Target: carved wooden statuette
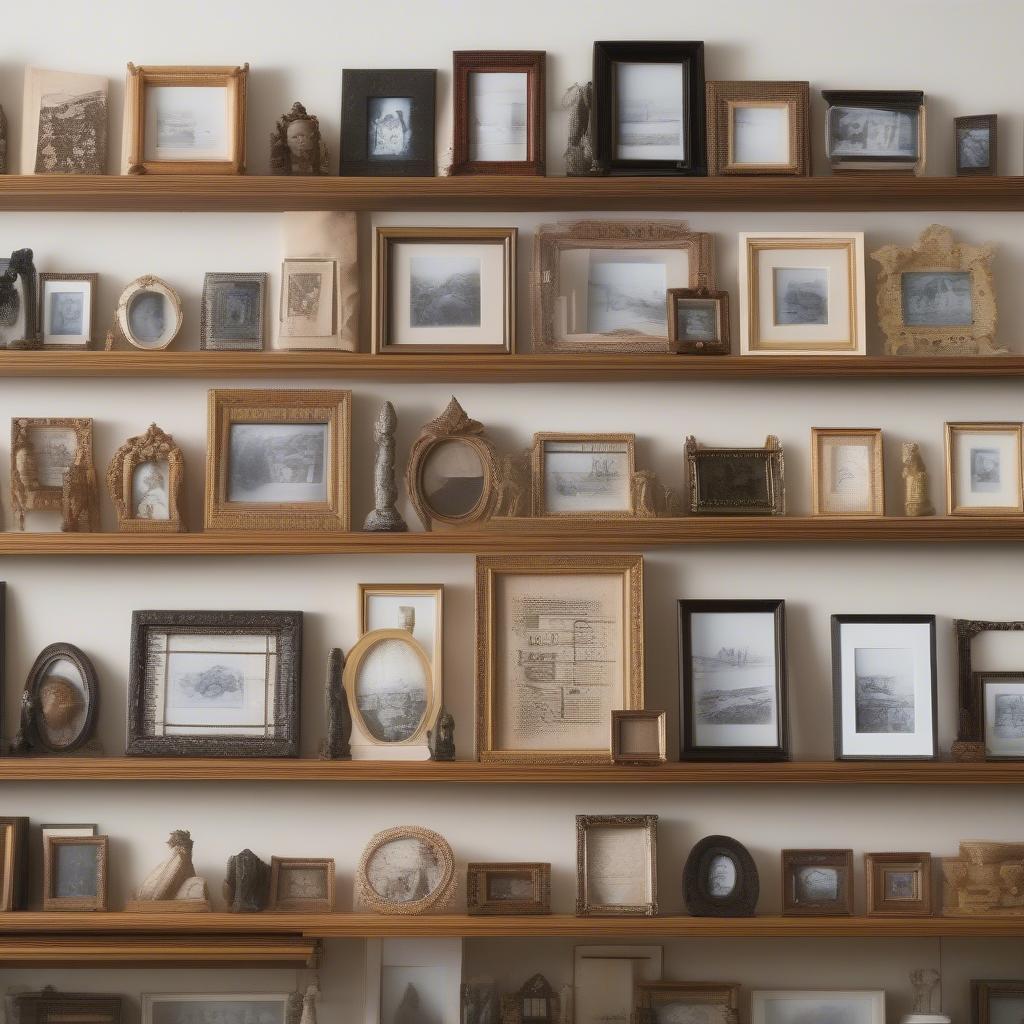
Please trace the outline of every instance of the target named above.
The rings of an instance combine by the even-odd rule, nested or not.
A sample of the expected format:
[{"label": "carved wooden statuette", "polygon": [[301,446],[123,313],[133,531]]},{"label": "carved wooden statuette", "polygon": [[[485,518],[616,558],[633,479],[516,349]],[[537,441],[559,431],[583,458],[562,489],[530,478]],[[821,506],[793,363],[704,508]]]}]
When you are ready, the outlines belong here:
[{"label": "carved wooden statuette", "polygon": [[[0,326],[13,327],[17,322],[19,311],[23,311],[24,329],[22,338],[7,341],[8,349],[35,349],[41,347],[41,339],[37,320],[36,271],[34,266],[32,249],[24,248],[12,252],[6,268],[0,275]],[[17,292],[16,285],[20,278],[21,294]]]},{"label": "carved wooden statuette", "polygon": [[279,119],[270,138],[271,152],[271,175],[320,176],[328,174],[328,158],[326,146],[321,137],[318,117],[308,113],[302,103],[295,102],[290,111]]},{"label": "carved wooden statuette", "polygon": [[907,441],[902,444],[902,475],[905,487],[904,512],[907,517],[921,517],[935,515],[935,510],[929,496],[928,475],[921,456],[918,443]]},{"label": "carved wooden statuette", "polygon": [[397,425],[397,417],[392,403],[388,401],[382,406],[374,426],[374,437],[377,447],[374,471],[374,494],[375,506],[365,519],[363,529],[368,532],[405,532],[409,527],[395,505],[398,495],[394,469],[395,457],[395,432]]},{"label": "carved wooden statuette", "polygon": [[333,760],[351,760],[351,747],[352,717],[343,684],[345,658],[341,648],[333,648],[329,653],[326,684],[326,701],[327,735],[321,750],[321,758]]},{"label": "carved wooden statuette", "polygon": [[531,449],[527,450],[517,455],[503,455],[497,465],[495,493],[494,517],[518,517],[530,514],[531,500],[530,471]]},{"label": "carved wooden statuette", "polygon": [[184,830],[174,830],[167,841],[172,853],[150,873],[139,887],[133,899],[128,901],[126,908],[127,912],[144,913],[181,912],[208,912],[210,908],[208,889],[205,880],[197,875],[192,860],[193,842],[189,832]]},{"label": "carved wooden statuette", "polygon": [[1024,916],[1024,843],[961,841],[959,858],[944,858],[942,862],[943,880],[943,914],[947,916],[968,917],[1009,917]]},{"label": "carved wooden statuette", "polygon": [[248,913],[262,911],[268,906],[270,894],[271,868],[248,848],[229,858],[223,890],[229,911],[235,913]]},{"label": "carved wooden statuette", "polygon": [[161,430],[154,422],[143,435],[130,438],[118,449],[107,471],[106,481],[117,516],[118,530],[122,532],[186,532],[182,514],[181,492],[184,475],[184,460],[181,450],[175,443],[173,437]]},{"label": "carved wooden statuette", "polygon": [[569,110],[567,145],[564,156],[567,176],[584,176],[600,174],[601,169],[595,157],[593,114],[593,83],[587,82],[583,84],[576,83],[569,87],[562,100],[562,107]]},{"label": "carved wooden statuette", "polygon": [[435,727],[428,732],[428,745],[430,753],[430,759],[434,761],[455,761],[455,750],[454,733],[455,729],[454,716],[443,707]]}]

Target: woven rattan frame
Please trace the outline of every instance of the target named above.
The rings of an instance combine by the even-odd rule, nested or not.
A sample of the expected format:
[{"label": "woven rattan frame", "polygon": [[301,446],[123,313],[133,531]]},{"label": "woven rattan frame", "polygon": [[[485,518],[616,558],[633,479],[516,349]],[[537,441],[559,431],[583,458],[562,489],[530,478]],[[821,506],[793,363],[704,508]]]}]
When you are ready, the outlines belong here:
[{"label": "woven rattan frame", "polygon": [[[37,320],[40,342],[40,348],[46,351],[79,351],[91,349],[97,341],[96,320],[96,307],[99,275],[95,273],[76,273],[42,272],[37,275],[38,312]],[[47,282],[69,281],[88,282],[90,286],[90,314],[86,344],[43,343],[44,307]]]},{"label": "woven rattan frame", "polygon": [[[654,917],[658,915],[657,844],[658,816],[654,814],[634,815],[576,815],[577,879],[576,916],[591,916],[610,917],[631,916]],[[638,865],[638,870],[646,870],[648,874],[648,884],[651,896],[649,902],[636,905],[601,904],[592,902],[589,895],[588,834],[591,828],[625,828],[646,830],[647,835],[649,858],[643,865]]]},{"label": "woven rattan frame", "polygon": [[[883,516],[885,511],[882,431],[878,428],[815,428],[811,430],[812,506],[812,515],[833,518],[858,518]],[[864,441],[870,448],[870,508],[845,512],[831,512],[826,510],[823,495],[824,478],[822,460],[822,442],[832,438],[844,438]]]},{"label": "woven rattan frame", "polygon": [[[329,913],[335,910],[335,858],[301,858],[272,856],[271,861],[271,874],[268,910],[274,912]],[[321,898],[299,898],[281,897],[279,893],[282,873],[294,868],[306,868],[319,869],[325,874],[325,896]]]},{"label": "woven rattan frame", "polygon": [[[145,434],[130,438],[118,449],[107,470],[106,482],[117,517],[118,531],[132,533],[169,533],[186,532],[182,511],[182,488],[184,480],[184,459],[181,450],[175,443],[173,437],[162,430],[154,423],[150,425]],[[167,496],[168,500],[168,520],[143,519],[133,515],[133,480],[136,469],[145,462],[166,461],[168,468]]]},{"label": "woven rattan frame", "polygon": [[[373,836],[361,856],[356,875],[355,885],[358,899],[372,910],[384,914],[414,916],[445,908],[455,893],[454,855],[447,841],[436,832],[417,826],[400,826],[379,832]],[[420,899],[406,903],[396,903],[382,897],[371,885],[368,878],[368,868],[373,857],[385,846],[395,840],[416,839],[430,847],[441,866],[441,879],[433,891]]]},{"label": "woven rattan frame", "polygon": [[[532,502],[531,516],[581,520],[610,519],[627,519],[635,516],[636,512],[632,481],[635,470],[635,435],[631,433],[598,433],[588,434],[565,432],[538,432],[533,435],[533,445],[531,450]],[[558,441],[588,443],[621,443],[627,446],[628,476],[627,487],[630,493],[630,509],[622,511],[602,511],[593,513],[579,512],[555,512],[547,510],[545,499],[545,465],[546,443]]]},{"label": "woven rattan frame", "polygon": [[[536,862],[485,862],[467,864],[467,911],[469,915],[491,916],[512,915],[544,915],[550,913],[550,863]],[[488,877],[492,874],[529,874],[533,891],[530,899],[518,900],[498,900],[488,897]]]},{"label": "woven rattan frame", "polygon": [[[103,911],[107,910],[108,886],[108,836],[74,837],[49,836],[44,847],[43,886],[43,911]],[[59,848],[70,846],[92,846],[97,848],[97,876],[96,895],[92,897],[59,897],[52,895],[56,881],[56,853]]]}]

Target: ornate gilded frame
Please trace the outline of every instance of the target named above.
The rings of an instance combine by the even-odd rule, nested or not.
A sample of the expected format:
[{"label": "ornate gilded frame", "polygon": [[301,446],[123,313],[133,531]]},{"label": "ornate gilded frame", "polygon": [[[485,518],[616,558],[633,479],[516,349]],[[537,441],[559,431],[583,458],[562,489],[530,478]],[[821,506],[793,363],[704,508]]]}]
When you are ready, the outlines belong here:
[{"label": "ornate gilded frame", "polygon": [[[350,527],[351,390],[213,389],[208,392],[208,425],[204,521],[207,530],[288,530],[318,532],[348,531]],[[325,465],[327,500],[323,502],[252,503],[228,501],[228,475],[230,467],[230,429],[236,423],[299,424],[326,424],[328,449]]]},{"label": "ornate gilded frame", "polygon": [[[272,912],[328,913],[335,911],[335,858],[304,858],[271,856],[271,874],[268,910]],[[326,895],[322,898],[300,898],[284,897],[280,896],[281,874],[295,868],[304,869],[319,869],[324,875],[324,887]]]},{"label": "ornate gilded frame", "polygon": [[[436,832],[417,826],[400,826],[379,832],[373,836],[363,852],[357,869],[355,882],[356,894],[361,902],[378,913],[396,915],[415,916],[442,909],[451,901],[456,889],[453,852],[445,839]],[[420,899],[398,904],[381,896],[372,886],[368,877],[369,866],[374,856],[385,846],[393,841],[415,839],[429,847],[441,868],[441,877],[435,889]]]},{"label": "ornate gilded frame", "polygon": [[[167,533],[186,532],[182,506],[182,488],[184,480],[184,458],[181,450],[172,437],[153,422],[144,434],[129,438],[116,452],[107,470],[106,482],[117,517],[118,531],[132,533]],[[143,463],[166,461],[168,469],[167,493],[168,503],[168,520],[144,519],[133,514],[133,484],[135,472]]]},{"label": "ornate gilded frame", "polygon": [[[179,296],[175,290],[163,280],[153,275],[143,275],[126,286],[119,299],[115,316],[117,328],[123,338],[133,347],[143,351],[160,351],[169,347],[178,335],[183,321],[183,307]],[[164,338],[158,339],[158,343],[144,343],[139,341],[132,330],[129,315],[131,305],[134,299],[143,292],[154,292],[161,295],[170,305],[174,315],[174,327],[165,334]]]},{"label": "ornate gilded frame", "polygon": [[[782,516],[785,512],[784,456],[781,443],[775,435],[768,435],[763,448],[703,448],[691,434],[686,440],[684,448],[690,513],[694,515],[759,515]],[[720,500],[707,492],[706,467],[739,459],[763,461],[765,476],[765,497],[751,496],[733,501]]]},{"label": "ornate gilded frame", "polygon": [[[866,913],[868,917],[901,917],[932,916],[932,855],[926,852],[908,853],[865,853],[864,860],[866,895]],[[914,897],[903,900],[890,900],[885,897],[885,874],[887,870],[898,870],[902,872],[912,872],[915,876]]]},{"label": "ornate gilded frame", "polygon": [[[731,350],[729,293],[724,290],[716,290],[703,287],[696,288],[671,288],[667,290],[667,311],[669,348],[671,352],[689,355],[729,355]],[[716,304],[718,325],[718,337],[710,340],[688,340],[679,336],[678,314],[680,305],[686,302],[695,301],[711,301]]]},{"label": "ornate gilded frame", "polygon": [[[619,815],[576,815],[577,883],[576,916],[615,917],[654,917],[658,915],[657,846],[658,814]],[[591,873],[588,841],[590,829],[634,829],[643,830],[646,836],[647,858],[636,868],[645,872],[645,880],[650,899],[643,903],[632,905],[608,904],[597,903],[591,899],[589,890]]]},{"label": "ornate gilded frame", "polygon": [[[127,69],[126,102],[127,174],[245,174],[246,94],[249,65],[233,66],[139,66],[129,62]],[[227,105],[231,115],[229,158],[223,161],[174,161],[146,159],[146,90],[150,87],[219,87],[227,90]]]},{"label": "ornate gilded frame", "polygon": [[[550,899],[550,884],[551,864],[542,862],[476,862],[467,864],[467,913],[472,916],[533,915],[551,914]],[[532,891],[530,898],[512,900],[491,898],[487,892],[490,875],[529,875]]]},{"label": "ornate gilded frame", "polygon": [[[665,763],[667,759],[667,716],[665,710],[612,710],[611,715],[611,751],[612,761],[617,764],[642,765],[657,765]],[[646,721],[653,722],[658,734],[656,745],[649,749],[626,749],[623,742],[623,725],[633,721]]]},{"label": "ornate gilded frame", "polygon": [[[948,516],[1012,516],[1024,514],[1024,424],[1017,422],[946,422],[944,426],[945,444],[945,479],[946,511]],[[1016,436],[1017,503],[1010,506],[979,507],[958,505],[956,500],[958,479],[955,473],[954,447],[957,435],[963,433],[1007,433]]]},{"label": "ornate gilded frame", "polygon": [[714,288],[713,236],[707,233],[690,231],[685,221],[588,221],[540,225],[534,243],[532,322],[533,348],[537,353],[560,352],[669,352],[668,334],[662,337],[643,334],[624,329],[604,334],[582,333],[560,338],[557,326],[562,299],[560,284],[560,265],[562,252],[581,249],[626,250],[675,249],[688,253],[687,288]]},{"label": "ornate gilded frame", "polygon": [[[852,849],[784,849],[781,853],[781,900],[783,916],[848,916],[853,914],[854,873]],[[817,867],[834,869],[837,873],[838,883],[837,897],[833,900],[822,899],[802,900],[798,898],[795,883],[795,872],[803,867],[812,869]]]},{"label": "ornate gilded frame", "polygon": [[[722,1006],[729,1012],[735,1013],[738,1009],[739,986],[735,984],[665,981],[638,981],[635,986],[637,1009],[641,1011],[655,1011],[663,1005],[670,1005],[681,1001],[697,1005]],[[641,1015],[638,1024],[646,1019]]]},{"label": "ornate gilded frame", "polygon": [[[531,454],[531,516],[581,520],[610,519],[628,519],[636,516],[635,495],[632,482],[635,472],[635,435],[631,433],[600,433],[538,432],[533,435]],[[545,496],[545,463],[547,442],[562,442],[595,443],[621,443],[627,447],[628,475],[627,488],[629,492],[630,508],[622,511],[574,512],[560,512],[547,510]]]},{"label": "ornate gilded frame", "polygon": [[[855,518],[884,516],[885,509],[882,431],[878,428],[815,428],[811,429],[812,480],[811,487],[812,515],[830,518]],[[851,441],[861,440],[870,450],[869,486],[870,490],[869,507],[860,510],[835,512],[827,510],[823,490],[826,481],[823,466],[823,442],[833,438],[845,438]]]},{"label": "ornate gilded frame", "polygon": [[[44,848],[43,879],[43,911],[103,911],[107,910],[108,888],[108,836],[77,837],[61,836],[48,836]],[[54,894],[57,877],[57,849],[69,846],[94,846],[97,850],[97,876],[96,895],[92,897],[59,897]]]},{"label": "ornate gilded frame", "polygon": [[[79,351],[88,350],[94,346],[97,340],[96,315],[97,295],[99,274],[93,273],[39,272],[37,276],[37,290],[38,302],[37,325],[39,340],[39,348],[46,351]],[[84,344],[45,343],[45,310],[46,288],[47,283],[63,281],[88,282],[90,295],[89,310],[88,336]]]}]

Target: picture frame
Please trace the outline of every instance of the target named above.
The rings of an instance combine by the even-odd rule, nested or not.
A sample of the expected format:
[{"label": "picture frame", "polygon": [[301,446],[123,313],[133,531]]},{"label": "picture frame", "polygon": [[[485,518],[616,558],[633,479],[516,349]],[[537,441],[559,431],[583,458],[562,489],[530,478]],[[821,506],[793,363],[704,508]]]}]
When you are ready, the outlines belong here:
[{"label": "picture frame", "polygon": [[701,287],[697,288],[667,288],[669,350],[675,353],[689,355],[729,355],[731,350],[730,330],[729,295],[726,291]]},{"label": "picture frame", "polygon": [[[497,1013],[498,993],[493,983],[481,992],[475,983],[460,984],[463,971],[463,938],[387,938],[368,938],[365,942],[365,976],[362,1014],[351,1017],[363,1024],[401,1024],[406,1011],[402,1006],[411,985],[418,999],[418,1011],[434,1021],[461,1021],[460,1006],[464,1001],[481,1013],[491,1007]],[[481,1024],[492,1018],[480,1017]],[[501,1024],[495,1015],[492,1024]]]},{"label": "picture frame", "polygon": [[52,351],[77,351],[90,349],[97,341],[95,306],[99,275],[95,273],[40,272],[37,276],[39,337],[42,349]]},{"label": "picture frame", "polygon": [[[613,175],[670,175],[703,176],[707,173],[706,152],[704,42],[596,41],[593,53],[594,116],[596,123],[596,157],[604,172]],[[629,113],[655,97],[655,108],[664,108],[665,119],[654,134],[630,127],[644,123],[627,120]]]},{"label": "picture frame", "polygon": [[546,53],[540,50],[453,51],[452,87],[453,93],[453,155],[449,174],[545,175],[546,97],[545,74]]},{"label": "picture frame", "polygon": [[800,1020],[816,1019],[833,1008],[849,1015],[845,1018],[852,1024],[885,1024],[885,992],[881,990],[752,990],[751,995],[750,1024],[799,1024]]},{"label": "picture frame", "polygon": [[2,816],[0,820],[0,913],[27,909],[28,900],[29,849],[28,840],[30,821],[28,817],[14,816]]},{"label": "picture frame", "polygon": [[[24,75],[20,164],[20,174],[80,174],[103,175],[107,173],[109,126],[109,81],[106,77],[27,66]],[[8,145],[7,170],[18,174],[14,161],[14,139],[12,135]]]},{"label": "picture frame", "polygon": [[274,912],[317,913],[329,913],[335,910],[335,858],[308,858],[272,856],[268,910]]},{"label": "picture frame", "polygon": [[713,238],[709,233],[691,231],[685,221],[586,221],[540,225],[534,243],[532,322],[533,350],[538,353],[669,352],[666,294],[669,288],[714,288]]},{"label": "picture frame", "polygon": [[775,435],[768,435],[763,447],[734,447],[722,448],[704,447],[691,435],[686,438],[684,449],[690,515],[751,515],[778,516],[785,515],[784,455],[781,443]]},{"label": "picture frame", "polygon": [[932,882],[931,855],[927,853],[865,853],[864,858],[866,893],[866,912],[868,917],[897,917],[932,916]]},{"label": "picture frame", "polygon": [[653,917],[658,915],[657,861],[657,815],[649,814],[628,815],[576,815],[577,862],[577,885],[576,916],[615,917]]},{"label": "picture frame", "polygon": [[810,132],[810,89],[807,81],[707,81],[706,88],[709,176],[808,176],[811,172]]},{"label": "picture frame", "polygon": [[784,849],[781,854],[782,904],[782,915],[815,917],[828,916],[849,916],[853,914],[854,886],[853,852],[849,849]]},{"label": "picture frame", "polygon": [[208,427],[204,521],[207,530],[302,530],[310,532],[344,532],[350,530],[351,392],[346,390],[236,389],[213,389],[208,392]]},{"label": "picture frame", "polygon": [[140,994],[141,1024],[161,1024],[184,1015],[193,1018],[204,1012],[219,1019],[229,1019],[232,1013],[244,1019],[246,1011],[264,1024],[299,1024],[302,998],[294,992],[206,993],[144,993]]},{"label": "picture frame", "polygon": [[154,423],[142,434],[130,438],[118,448],[107,470],[106,482],[116,514],[118,531],[124,533],[174,533],[187,532],[182,495],[184,479],[184,456],[174,439]]},{"label": "picture frame", "polygon": [[957,741],[953,746],[953,760],[980,760],[987,756],[986,739],[986,708],[981,699],[984,692],[979,688],[976,677],[1000,677],[1001,673],[986,671],[975,672],[972,663],[973,638],[984,632],[1015,632],[1024,631],[1024,621],[1000,621],[953,619],[957,648],[958,674],[958,724]]},{"label": "picture frame", "polygon": [[754,917],[759,893],[759,876],[755,862],[744,845],[731,837],[713,834],[702,839],[692,849],[685,863],[683,873],[683,896],[689,915],[696,917]]},{"label": "picture frame", "polygon": [[663,977],[664,950],[660,945],[576,945],[573,951],[573,983],[575,1024],[603,1024],[601,1016],[618,1013],[628,1020],[640,999],[639,986],[656,982]]},{"label": "picture frame", "polygon": [[444,622],[444,585],[432,583],[359,583],[358,588],[359,620],[359,636],[373,630],[401,627],[408,621],[410,608],[413,621],[412,634],[430,660],[434,680],[443,686]]},{"label": "picture frame", "polygon": [[416,176],[431,177],[435,175],[435,102],[437,73],[435,69],[366,69],[344,68],[342,72],[341,149],[339,172],[340,176]]},{"label": "picture frame", "polygon": [[402,227],[378,226],[374,235],[372,351],[376,355],[437,354],[482,354],[505,355],[514,353],[516,345],[516,284],[518,228],[514,227]]},{"label": "picture frame", "polygon": [[678,600],[679,632],[680,760],[776,761],[789,759],[785,600],[697,600]]},{"label": "picture frame", "polygon": [[[610,711],[643,709],[644,700],[643,603],[643,564],[641,555],[609,554],[572,555],[546,554],[477,556],[476,565],[476,732],[479,761],[492,763],[546,765],[610,764],[609,729]],[[538,690],[526,668],[538,660],[525,657],[538,646],[530,642],[529,622],[545,617],[550,633],[558,640],[558,611],[573,621],[573,631],[584,629],[617,653],[613,661],[587,688],[586,698],[598,702],[593,714],[580,720],[573,701],[562,702],[559,688],[558,707],[537,707]],[[564,685],[578,689],[584,684],[571,673],[574,648],[558,643],[550,653],[561,659]],[[524,659],[514,672],[507,672],[507,659],[499,659],[498,652],[520,650]],[[516,724],[520,706],[527,719],[521,726]]]},{"label": "picture frame", "polygon": [[946,511],[948,516],[1007,516],[1024,515],[1024,470],[1022,434],[1024,427],[1020,422],[967,422],[953,423],[947,422],[944,427],[946,472]]},{"label": "picture frame", "polygon": [[455,892],[454,855],[447,841],[435,831],[416,826],[399,826],[378,833],[372,837],[362,854],[356,874],[356,895],[363,904],[376,913],[398,915],[420,915],[440,910],[449,904]]},{"label": "picture frame", "polygon": [[527,915],[545,915],[551,913],[550,898],[551,863],[476,862],[467,864],[467,913],[472,916]]},{"label": "picture frame", "polygon": [[882,431],[878,428],[811,428],[812,516],[843,518],[885,516],[885,497]]},{"label": "picture frame", "polygon": [[924,92],[919,90],[822,90],[822,96],[826,104],[825,152],[833,173],[924,173],[926,158],[926,113]]},{"label": "picture frame", "polygon": [[[31,718],[27,729],[24,717],[16,746],[19,752],[31,753],[68,754],[80,749],[92,738],[96,728],[99,706],[99,687],[97,674],[91,659],[77,646],[67,643],[51,643],[39,653],[30,669],[23,692],[22,705],[39,709]],[[63,707],[64,712],[51,718],[42,711],[49,706]]]},{"label": "picture frame", "polygon": [[740,354],[746,356],[801,355],[840,356],[865,356],[866,348],[864,232],[760,231],[739,233]]},{"label": "picture frame", "polygon": [[614,519],[635,517],[636,509],[633,481],[635,470],[635,435],[628,433],[584,433],[534,432],[531,452],[532,500],[531,516],[580,519]]},{"label": "picture frame", "polygon": [[1024,1010],[1024,980],[976,980],[972,979],[970,983],[971,1003],[971,1024],[997,1024],[998,1018],[999,1003],[1008,1004],[1007,1010],[1011,1013]]},{"label": "picture frame", "polygon": [[932,760],[938,757],[937,709],[936,620],[933,614],[839,614],[831,616],[834,738],[835,760]]},{"label": "picture frame", "polygon": [[135,348],[144,351],[159,351],[168,348],[179,334],[183,321],[183,307],[178,293],[163,280],[153,275],[143,275],[126,286],[119,299],[115,315],[116,325],[122,337]]},{"label": "picture frame", "polygon": [[25,992],[12,995],[13,1009],[20,1024],[102,1024],[120,1024],[122,1017],[122,997],[118,995],[108,995],[89,993],[72,993],[58,992],[49,987],[40,992]]},{"label": "picture frame", "polygon": [[[243,174],[245,170],[246,91],[249,66],[166,66],[136,65],[129,62],[127,69],[126,98],[126,144],[127,174]],[[185,108],[170,106],[170,90],[189,89],[190,106]]]},{"label": "picture frame", "polygon": [[[145,610],[133,612],[129,675],[127,754],[131,756],[297,757],[299,738],[299,698],[302,646],[302,613],[297,611],[185,611]],[[246,679],[264,681],[264,685],[245,687]],[[209,653],[218,653],[213,665],[203,663]],[[220,732],[211,727],[210,714],[216,714]],[[184,639],[179,649],[174,646],[176,638]]]},{"label": "picture frame", "polygon": [[200,332],[200,351],[263,351],[265,346],[265,311],[268,274],[259,272],[205,272],[201,299]]},{"label": "picture frame", "polygon": [[288,350],[337,348],[340,310],[340,276],[339,259],[329,256],[315,256],[307,258],[289,256],[282,261],[277,347]]},{"label": "picture frame", "polygon": [[963,116],[954,118],[954,152],[955,172],[957,176],[972,176],[993,175],[997,174],[998,138],[997,114]]},{"label": "picture frame", "polygon": [[666,711],[646,710],[611,710],[611,755],[613,763],[635,765],[660,765],[667,761],[666,723]]},{"label": "picture frame", "polygon": [[984,745],[984,755],[987,760],[1015,761],[1024,759],[1024,745],[1019,712],[1024,694],[1024,672],[1014,671],[976,671],[971,673],[971,684],[974,696],[972,706],[979,710],[980,738]]},{"label": "picture frame", "polygon": [[682,1009],[695,1006],[706,1008],[706,1020],[711,1024],[728,1024],[738,1012],[739,986],[735,984],[667,981],[643,981],[636,984],[636,1001],[638,1011],[649,1013],[649,1019],[656,1024],[660,1014],[671,1014],[677,1006]]},{"label": "picture frame", "polygon": [[107,910],[108,870],[108,836],[81,837],[52,836],[47,839],[44,849],[43,874],[43,911],[103,911]]}]

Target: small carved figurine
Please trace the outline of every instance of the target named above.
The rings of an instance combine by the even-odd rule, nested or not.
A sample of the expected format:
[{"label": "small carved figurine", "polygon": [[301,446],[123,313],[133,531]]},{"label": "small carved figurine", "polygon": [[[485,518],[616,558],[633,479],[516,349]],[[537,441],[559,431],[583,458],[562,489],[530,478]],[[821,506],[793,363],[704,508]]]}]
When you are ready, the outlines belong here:
[{"label": "small carved figurine", "polygon": [[208,892],[205,880],[197,875],[192,860],[193,841],[187,830],[174,830],[167,841],[172,853],[150,873],[139,887],[133,900],[129,901],[127,909],[132,912],[160,911],[174,909],[205,911],[210,909]]},{"label": "small carved figurine", "polygon": [[397,425],[397,417],[392,403],[388,401],[382,406],[374,426],[374,436],[377,447],[374,471],[374,491],[375,507],[366,518],[363,529],[368,532],[405,532],[409,527],[395,505],[398,495],[394,469],[395,457],[395,432]]},{"label": "small carved figurine", "polygon": [[918,443],[907,441],[902,444],[902,473],[905,489],[904,512],[907,517],[921,517],[935,515],[935,510],[929,496],[928,475],[921,456]]},{"label": "small carved figurine", "polygon": [[513,518],[528,515],[530,502],[528,494],[529,486],[526,482],[529,478],[527,468],[530,462],[531,452],[527,451],[518,455],[504,455],[499,459],[495,486],[496,494],[494,516]]},{"label": "small carved figurine", "polygon": [[442,708],[434,729],[428,731],[428,743],[431,761],[455,761],[455,753],[454,732],[455,728],[454,719],[451,713]]},{"label": "small carved figurine", "polygon": [[593,133],[593,84],[588,83],[571,85],[563,97],[562,106],[569,110],[567,147],[565,153],[566,176],[585,176],[600,173],[595,157]]},{"label": "small carved figurine", "polygon": [[942,858],[943,886],[943,913],[947,916],[974,917],[1024,917],[1024,843],[1004,842],[966,841],[960,843],[959,858]]},{"label": "small carved figurine", "polygon": [[229,858],[223,890],[229,912],[238,913],[258,912],[265,909],[269,901],[271,873],[271,868],[248,848]]},{"label": "small carved figurine", "polygon": [[296,102],[288,113],[280,118],[271,137],[271,174],[278,175],[322,176],[328,174],[328,160],[326,146],[321,137],[318,117],[308,114],[303,104]]},{"label": "small carved figurine", "polygon": [[0,174],[7,174],[8,137],[8,128],[6,116],[3,109],[0,105]]},{"label": "small carved figurine", "polygon": [[327,670],[326,693],[327,736],[323,746],[321,755],[322,759],[339,760],[351,759],[350,741],[352,729],[351,713],[343,684],[343,674],[345,663],[345,658],[341,648],[335,648],[330,651]]},{"label": "small carved figurine", "polygon": [[636,470],[633,475],[631,483],[633,495],[634,517],[644,519],[655,518],[657,514],[655,502],[656,498],[657,483],[655,473],[650,470]]},{"label": "small carved figurine", "polygon": [[[36,285],[37,278],[32,249],[25,248],[12,252],[7,267],[0,276],[0,326],[12,327],[17,321],[19,310],[24,309],[24,333],[22,338],[8,341],[7,347],[13,349],[34,349],[41,345],[37,322]],[[22,288],[21,296],[16,289],[16,283],[20,277]]]},{"label": "small carved figurine", "polygon": [[951,1019],[937,1008],[935,995],[938,990],[940,978],[940,972],[931,968],[913,970],[909,976],[914,993],[913,1012],[903,1018],[904,1024],[950,1024]]}]

